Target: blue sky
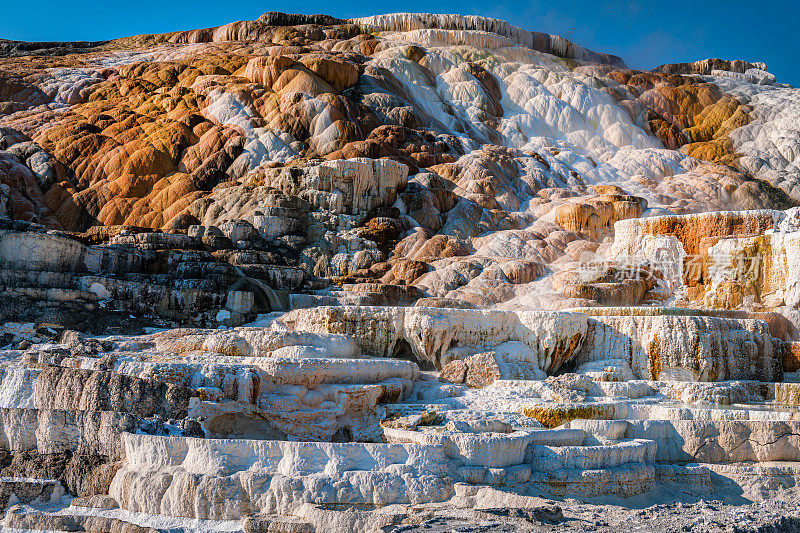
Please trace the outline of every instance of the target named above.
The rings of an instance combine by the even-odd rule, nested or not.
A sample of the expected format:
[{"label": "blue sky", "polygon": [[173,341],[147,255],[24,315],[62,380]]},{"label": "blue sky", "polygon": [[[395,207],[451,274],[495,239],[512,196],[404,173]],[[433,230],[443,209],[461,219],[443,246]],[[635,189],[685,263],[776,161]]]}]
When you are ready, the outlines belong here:
[{"label": "blue sky", "polygon": [[237,20],[252,20],[265,11],[325,13],[344,18],[391,12],[427,12],[476,14],[500,18],[527,29],[563,35],[588,48],[621,56],[631,67],[648,69],[662,63],[690,61],[710,57],[764,61],[780,81],[800,87],[800,33],[796,29],[800,14],[800,3],[766,0],[760,2],[732,0],[724,1],[674,0],[667,2],[623,0],[603,0],[594,2],[583,0],[511,0],[495,5],[491,1],[459,0],[420,1],[416,0],[368,2],[319,0],[258,2],[251,0],[219,1],[187,0],[85,0],[78,3],[44,0],[31,4],[17,0],[0,0],[0,38],[31,40],[100,40],[130,35],[214,26]]}]

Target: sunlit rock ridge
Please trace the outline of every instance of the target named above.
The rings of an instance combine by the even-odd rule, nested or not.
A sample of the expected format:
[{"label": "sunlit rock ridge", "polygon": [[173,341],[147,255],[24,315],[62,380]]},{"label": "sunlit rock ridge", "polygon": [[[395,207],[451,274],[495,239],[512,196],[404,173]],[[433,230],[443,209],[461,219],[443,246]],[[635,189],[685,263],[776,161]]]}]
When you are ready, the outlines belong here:
[{"label": "sunlit rock ridge", "polygon": [[468,526],[501,531],[566,530],[627,531],[647,519],[654,531],[693,530],[699,513],[739,532],[799,527],[800,397],[800,91],[776,79],[762,62],[715,58],[633,71],[621,58],[554,36],[480,16],[397,13],[352,19],[270,12],[253,21],[97,42],[0,42],[0,501],[3,531],[447,531]]}]

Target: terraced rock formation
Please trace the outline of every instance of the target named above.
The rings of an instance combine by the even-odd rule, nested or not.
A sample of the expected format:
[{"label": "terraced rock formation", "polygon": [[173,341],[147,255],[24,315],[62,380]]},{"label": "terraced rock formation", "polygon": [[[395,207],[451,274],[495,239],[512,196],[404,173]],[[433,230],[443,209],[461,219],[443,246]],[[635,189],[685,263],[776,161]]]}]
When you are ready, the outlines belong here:
[{"label": "terraced rock formation", "polygon": [[695,509],[742,530],[796,529],[800,451],[800,134],[800,92],[776,80],[763,63],[716,59],[632,71],[621,59],[554,36],[471,15],[392,14],[345,20],[323,15],[268,13],[253,21],[100,42],[40,43],[0,41],[0,499],[4,531],[436,531],[468,526],[500,531],[569,530],[625,531],[654,516],[653,530],[708,527],[686,517]]}]

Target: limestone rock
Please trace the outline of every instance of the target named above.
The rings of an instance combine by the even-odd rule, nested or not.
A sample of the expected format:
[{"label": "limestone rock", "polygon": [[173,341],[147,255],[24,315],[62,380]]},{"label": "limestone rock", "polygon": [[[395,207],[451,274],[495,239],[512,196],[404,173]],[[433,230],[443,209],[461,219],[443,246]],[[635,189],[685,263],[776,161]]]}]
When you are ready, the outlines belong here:
[{"label": "limestone rock", "polygon": [[471,387],[481,388],[489,384],[502,377],[502,372],[494,354],[488,353],[483,353],[471,356],[466,361],[467,370],[464,383]]},{"label": "limestone rock", "polygon": [[437,308],[321,307],[294,311],[281,318],[281,324],[291,329],[316,333],[332,333],[352,335],[365,352],[381,356],[413,356],[419,363],[433,365],[438,368],[447,363],[447,351],[452,347],[493,347],[511,341],[519,341],[531,351],[532,361],[543,370],[553,372],[573,356],[582,341],[585,330],[585,316],[578,314],[537,312],[529,311],[520,313],[447,308]]},{"label": "limestone rock", "polygon": [[589,310],[594,316],[590,319],[588,335],[594,335],[594,340],[584,343],[584,350],[576,357],[578,361],[604,360],[610,355],[622,355],[637,378],[654,379],[668,378],[677,381],[720,381],[730,379],[753,379],[771,381],[780,378],[781,366],[778,346],[764,322],[748,319],[732,319],[701,316],[687,316],[679,311],[674,313],[669,309],[653,309],[652,313],[637,312],[634,307],[631,313],[618,312],[613,308],[607,312],[596,313]]}]

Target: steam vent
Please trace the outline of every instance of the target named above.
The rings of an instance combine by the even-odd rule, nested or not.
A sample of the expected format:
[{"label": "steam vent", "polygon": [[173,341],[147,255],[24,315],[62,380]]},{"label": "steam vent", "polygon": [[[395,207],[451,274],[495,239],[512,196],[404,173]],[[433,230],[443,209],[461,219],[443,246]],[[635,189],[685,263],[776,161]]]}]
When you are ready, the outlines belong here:
[{"label": "steam vent", "polygon": [[763,63],[716,59],[631,71],[622,59],[563,39],[479,16],[398,13],[351,19],[269,12],[257,19],[211,28],[93,42],[0,42],[0,528],[9,533],[65,531],[100,533],[208,532],[299,533],[494,531],[800,531],[800,206],[800,91],[775,79]]}]

